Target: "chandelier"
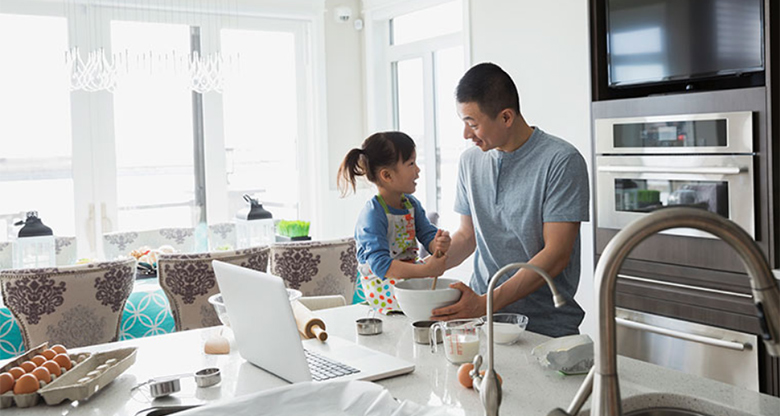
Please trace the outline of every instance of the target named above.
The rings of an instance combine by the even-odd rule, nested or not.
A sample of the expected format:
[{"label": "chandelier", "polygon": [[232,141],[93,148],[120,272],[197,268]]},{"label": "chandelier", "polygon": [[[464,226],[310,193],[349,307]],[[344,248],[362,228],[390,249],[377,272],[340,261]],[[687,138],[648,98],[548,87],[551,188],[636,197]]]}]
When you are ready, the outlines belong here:
[{"label": "chandelier", "polygon": [[[150,50],[142,53],[132,53],[126,50],[109,54],[103,46],[84,52],[77,45],[65,52],[65,73],[70,91],[80,91],[93,92],[102,91],[113,92],[122,87],[123,81],[129,78],[164,78],[170,82],[198,93],[214,92],[222,93],[226,83],[231,76],[239,71],[239,56],[235,54],[225,56],[219,51],[205,54],[195,51],[184,53],[173,51],[162,53]],[[75,20],[76,13],[66,11],[66,15]],[[72,9],[76,9],[78,0],[64,0],[73,3]],[[82,6],[90,7],[90,0],[84,0]]]}]

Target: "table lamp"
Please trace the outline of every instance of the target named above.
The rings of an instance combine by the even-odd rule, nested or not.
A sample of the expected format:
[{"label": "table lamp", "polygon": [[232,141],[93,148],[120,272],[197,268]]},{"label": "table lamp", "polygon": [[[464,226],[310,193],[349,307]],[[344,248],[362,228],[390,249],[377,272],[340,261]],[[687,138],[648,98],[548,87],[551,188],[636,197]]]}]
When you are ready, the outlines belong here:
[{"label": "table lamp", "polygon": [[15,223],[15,225],[23,225],[19,232],[14,249],[14,268],[54,267],[56,264],[56,250],[55,239],[51,228],[43,224],[38,215],[37,211],[27,212],[26,220]]},{"label": "table lamp", "polygon": [[235,221],[236,222],[237,248],[245,248],[272,244],[275,240],[275,229],[272,214],[263,208],[262,204],[255,199],[246,194],[242,196],[250,205],[238,211]]}]

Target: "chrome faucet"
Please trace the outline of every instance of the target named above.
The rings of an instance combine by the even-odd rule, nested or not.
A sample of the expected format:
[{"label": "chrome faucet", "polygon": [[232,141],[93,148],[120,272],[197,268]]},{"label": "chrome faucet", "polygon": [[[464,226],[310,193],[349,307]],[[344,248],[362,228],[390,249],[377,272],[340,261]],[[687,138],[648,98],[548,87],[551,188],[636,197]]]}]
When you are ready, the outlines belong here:
[{"label": "chrome faucet", "polygon": [[542,269],[537,266],[527,263],[512,263],[503,267],[493,275],[488,285],[486,310],[487,322],[487,358],[488,366],[484,375],[480,375],[479,371],[482,364],[482,355],[477,355],[473,360],[474,367],[470,372],[470,377],[474,380],[473,387],[479,394],[486,416],[497,416],[502,397],[502,389],[494,370],[493,319],[493,291],[500,277],[510,270],[528,268],[540,275],[546,282],[552,292],[555,308],[565,305],[565,299],[557,290],[552,278]]},{"label": "chrome faucet", "polygon": [[592,405],[590,414],[596,416],[620,416],[622,412],[617,371],[617,363],[615,309],[615,286],[618,273],[625,259],[634,247],[650,236],[664,230],[681,227],[698,229],[715,235],[731,246],[739,254],[751,280],[754,301],[756,305],[764,342],[769,353],[776,357],[780,356],[780,291],[766,260],[754,240],[742,229],[731,221],[706,210],[691,208],[669,208],[656,211],[630,224],[615,235],[604,250],[595,272],[598,332],[595,342],[595,363],[590,375],[583,384],[568,411],[578,410],[587,397],[588,385],[592,380],[593,390]]}]

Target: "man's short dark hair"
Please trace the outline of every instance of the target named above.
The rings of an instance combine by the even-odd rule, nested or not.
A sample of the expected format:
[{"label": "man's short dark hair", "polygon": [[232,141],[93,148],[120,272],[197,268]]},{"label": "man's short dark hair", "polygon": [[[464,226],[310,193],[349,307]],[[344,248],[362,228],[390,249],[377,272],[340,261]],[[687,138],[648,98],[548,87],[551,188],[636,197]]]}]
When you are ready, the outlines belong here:
[{"label": "man's short dark hair", "polygon": [[503,110],[509,108],[520,114],[519,99],[516,86],[510,76],[498,66],[492,63],[481,63],[469,69],[460,80],[456,89],[456,98],[459,104],[472,102],[477,103],[481,112],[494,119]]}]

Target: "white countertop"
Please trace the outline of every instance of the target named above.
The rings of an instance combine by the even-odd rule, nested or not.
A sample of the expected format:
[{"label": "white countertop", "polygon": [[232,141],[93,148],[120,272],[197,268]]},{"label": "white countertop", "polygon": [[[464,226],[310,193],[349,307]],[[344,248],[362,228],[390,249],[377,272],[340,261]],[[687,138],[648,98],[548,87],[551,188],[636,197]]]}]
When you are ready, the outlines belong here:
[{"label": "white countertop", "polygon": [[[182,380],[182,391],[168,398],[155,400],[154,405],[167,405],[226,399],[284,385],[286,382],[244,361],[234,347],[229,355],[207,355],[203,353],[203,343],[221,327],[214,327],[85,348],[92,351],[134,346],[139,348],[136,363],[117,379],[85,403],[63,403],[57,406],[47,406],[44,402],[34,408],[20,409],[13,407],[1,410],[3,415],[131,415],[153,404],[142,388],[131,393],[132,386],[153,377],[190,372],[207,367],[220,367],[223,381],[215,387],[197,390],[192,379]],[[446,361],[442,348],[434,355],[428,346],[414,343],[408,319],[400,315],[382,317],[384,333],[374,336],[356,336],[354,320],[366,316],[366,306],[353,306],[316,312],[326,323],[329,334],[414,362],[416,366],[414,373],[379,381],[394,397],[428,405],[446,405],[454,408],[456,414],[479,415],[483,413],[477,393],[460,385],[457,380],[457,366]],[[705,410],[711,402],[729,409],[720,409],[722,416],[744,413],[766,416],[780,415],[780,399],[620,356],[619,367],[621,395],[637,408],[650,403],[666,403],[680,395],[690,395],[699,398],[695,404]],[[540,366],[531,354],[531,349],[550,338],[526,331],[519,342],[511,346],[495,345],[495,367],[504,380],[501,413],[515,415],[545,415],[555,407],[566,408],[585,376],[566,376]],[[232,339],[229,329],[224,333]]]}]

